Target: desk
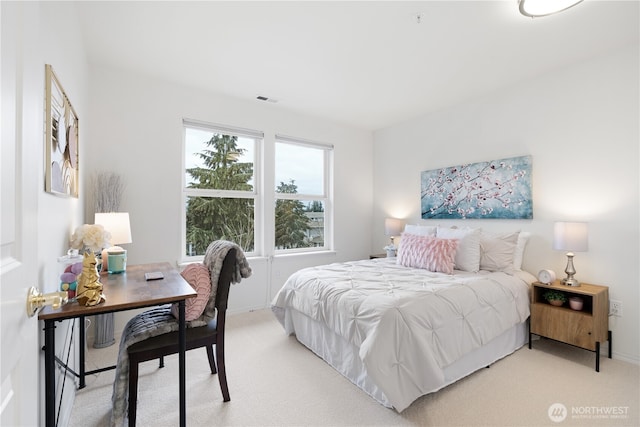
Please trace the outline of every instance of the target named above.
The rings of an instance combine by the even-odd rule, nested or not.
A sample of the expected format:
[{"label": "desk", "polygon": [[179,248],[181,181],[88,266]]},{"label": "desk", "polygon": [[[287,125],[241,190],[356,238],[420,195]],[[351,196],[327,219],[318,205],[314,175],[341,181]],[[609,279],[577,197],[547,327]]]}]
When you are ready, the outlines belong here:
[{"label": "desk", "polygon": [[[197,296],[196,292],[169,263],[153,263],[126,267],[126,272],[121,274],[101,274],[100,279],[106,299],[104,303],[90,307],[80,306],[77,302],[69,303],[55,310],[48,305],[39,312],[39,319],[44,320],[45,342],[45,371],[46,427],[56,426],[55,403],[55,322],[75,318],[83,319],[87,316],[168,304],[177,302],[179,306],[179,338],[180,342],[179,363],[180,417],[180,426],[186,426],[185,383],[185,362],[186,340],[185,317],[185,299]],[[80,371],[81,385],[84,386],[84,325],[81,323]],[[150,281],[144,280],[144,272],[161,271],[165,279]]]}]

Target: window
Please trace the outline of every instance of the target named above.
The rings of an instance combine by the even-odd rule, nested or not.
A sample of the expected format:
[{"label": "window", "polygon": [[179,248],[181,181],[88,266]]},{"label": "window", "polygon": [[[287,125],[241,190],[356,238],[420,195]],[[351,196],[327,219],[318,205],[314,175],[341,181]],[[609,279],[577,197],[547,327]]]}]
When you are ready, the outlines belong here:
[{"label": "window", "polygon": [[184,194],[185,198],[184,233],[185,240],[184,253],[186,257],[203,256],[210,242],[220,239],[230,240],[240,245],[247,254],[254,253],[256,246],[256,234],[255,219],[259,208],[256,177],[260,176],[258,172],[257,153],[263,133],[225,127],[184,120]]},{"label": "window", "polygon": [[[277,135],[265,138],[262,132],[205,123],[184,119],[183,249],[183,257],[187,260],[202,257],[211,241],[222,239],[236,242],[249,256],[326,250],[332,248],[332,231],[331,170],[333,146]],[[275,184],[266,188],[259,180]],[[275,157],[265,156],[261,153],[273,153]],[[265,157],[271,159],[267,164],[263,163]]]},{"label": "window", "polygon": [[293,138],[277,135],[275,145],[275,251],[306,251],[330,248],[330,240],[329,235],[331,215],[330,182],[330,171],[332,150],[331,146],[308,142]]}]

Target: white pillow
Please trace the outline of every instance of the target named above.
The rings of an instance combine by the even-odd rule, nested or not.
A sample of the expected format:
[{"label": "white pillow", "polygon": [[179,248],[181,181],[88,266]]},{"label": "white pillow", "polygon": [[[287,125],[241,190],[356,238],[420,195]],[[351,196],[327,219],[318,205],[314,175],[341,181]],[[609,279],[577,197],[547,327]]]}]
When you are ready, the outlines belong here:
[{"label": "white pillow", "polygon": [[519,232],[516,232],[502,235],[498,235],[482,232],[480,238],[481,254],[480,265],[480,269],[491,271],[502,271],[513,275],[514,267],[514,258]]},{"label": "white pillow", "polygon": [[520,232],[518,237],[515,251],[513,261],[513,266],[515,270],[521,270],[522,268],[523,257],[524,251],[531,234],[530,232]]},{"label": "white pillow", "polygon": [[432,226],[416,225],[407,224],[405,227],[404,232],[415,235],[424,236],[436,236],[436,226]]},{"label": "white pillow", "polygon": [[455,257],[455,268],[459,270],[474,272],[478,272],[480,268],[480,260],[481,256],[480,243],[480,238],[481,230],[467,227],[459,229],[448,228],[444,227],[437,227],[436,236],[440,238],[451,239],[458,239],[458,245]]}]

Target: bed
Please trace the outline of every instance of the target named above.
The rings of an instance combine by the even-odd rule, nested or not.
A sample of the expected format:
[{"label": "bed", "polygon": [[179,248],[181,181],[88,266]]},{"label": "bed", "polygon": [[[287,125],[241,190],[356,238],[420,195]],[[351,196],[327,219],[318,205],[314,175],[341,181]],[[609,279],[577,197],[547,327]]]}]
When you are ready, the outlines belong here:
[{"label": "bed", "polygon": [[[528,336],[526,322],[529,316],[529,286],[534,279],[532,275],[520,269],[524,244],[524,233],[508,233],[510,245],[503,245],[506,235],[485,235],[478,229],[456,230],[451,238],[451,231],[432,227],[418,234],[403,233],[397,258],[384,258],[337,263],[303,269],[290,276],[272,302],[272,310],[287,334],[295,334],[296,338],[339,372],[380,403],[401,412],[420,396],[434,392],[510,354],[524,345]],[[434,258],[434,253],[445,260],[444,264],[424,263],[425,259]],[[442,244],[454,247],[443,258]],[[425,242],[438,242],[439,247],[425,247]]]}]

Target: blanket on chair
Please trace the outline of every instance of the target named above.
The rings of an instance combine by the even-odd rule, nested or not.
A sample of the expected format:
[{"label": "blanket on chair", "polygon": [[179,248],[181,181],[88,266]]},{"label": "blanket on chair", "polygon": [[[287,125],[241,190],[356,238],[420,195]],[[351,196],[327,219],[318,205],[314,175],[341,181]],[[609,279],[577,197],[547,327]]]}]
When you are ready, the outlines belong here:
[{"label": "blanket on chair", "polygon": [[[129,393],[128,386],[129,364],[127,350],[129,346],[151,337],[179,330],[179,321],[171,314],[171,306],[167,305],[148,310],[135,316],[126,324],[121,337],[112,396],[112,410],[110,422],[111,426],[124,426],[127,420],[128,398]],[[215,302],[215,291],[224,260],[230,248],[236,249],[236,259],[234,271],[232,277],[232,283],[239,283],[241,279],[250,277],[251,269],[242,250],[237,244],[222,240],[218,240],[211,243],[207,249],[203,263],[209,268],[211,278],[212,292],[208,303],[203,313],[199,318],[187,323],[187,327],[196,327],[205,325],[216,316]]]}]

